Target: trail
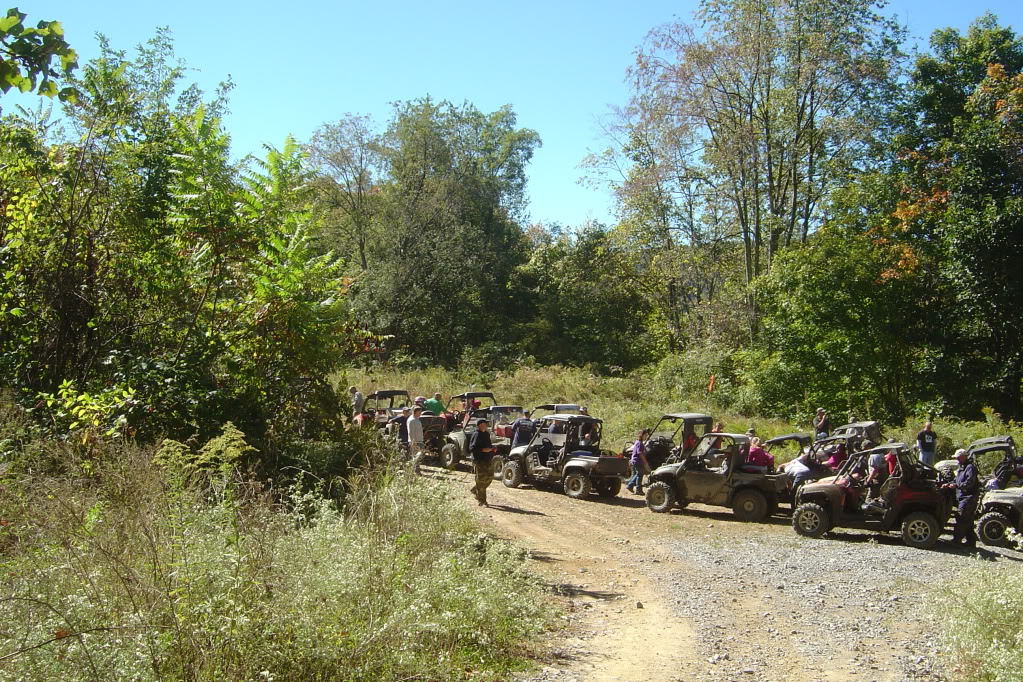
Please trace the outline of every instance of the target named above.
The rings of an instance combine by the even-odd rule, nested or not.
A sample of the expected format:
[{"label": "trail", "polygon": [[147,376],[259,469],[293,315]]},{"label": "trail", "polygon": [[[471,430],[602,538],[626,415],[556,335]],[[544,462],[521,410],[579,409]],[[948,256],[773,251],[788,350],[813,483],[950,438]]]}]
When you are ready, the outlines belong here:
[{"label": "trail", "polygon": [[[427,475],[459,488],[492,533],[530,550],[534,569],[546,578],[562,601],[568,621],[564,631],[552,637],[540,670],[520,680],[596,681],[827,680],[937,680],[935,623],[925,605],[926,588],[916,577],[950,580],[973,560],[959,550],[924,551],[907,548],[895,539],[863,533],[842,533],[833,538],[812,541],[795,535],[786,516],[777,516],[760,525],[737,522],[729,510],[693,505],[683,513],[653,514],[642,499],[625,491],[612,500],[573,500],[559,491],[529,488],[508,489],[496,481],[489,489],[490,508],[476,507],[468,491],[471,483],[466,473],[429,469]],[[985,552],[989,560],[1023,561],[1019,552]]]}]

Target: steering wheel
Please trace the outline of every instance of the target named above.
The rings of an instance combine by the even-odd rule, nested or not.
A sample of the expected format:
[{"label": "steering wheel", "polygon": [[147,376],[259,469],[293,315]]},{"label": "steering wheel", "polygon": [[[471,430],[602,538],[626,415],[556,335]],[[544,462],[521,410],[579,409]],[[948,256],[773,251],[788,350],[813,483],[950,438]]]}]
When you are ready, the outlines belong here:
[{"label": "steering wheel", "polygon": [[541,441],[541,445],[546,446],[553,447],[553,445],[552,441],[547,438],[542,438]]}]

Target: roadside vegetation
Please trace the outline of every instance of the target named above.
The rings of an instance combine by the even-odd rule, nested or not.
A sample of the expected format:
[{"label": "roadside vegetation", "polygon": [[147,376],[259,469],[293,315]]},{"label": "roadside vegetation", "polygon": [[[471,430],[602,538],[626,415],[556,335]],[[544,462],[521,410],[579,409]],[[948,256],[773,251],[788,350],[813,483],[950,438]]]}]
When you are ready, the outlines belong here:
[{"label": "roadside vegetation", "polygon": [[158,449],[102,440],[84,445],[32,438],[11,449],[18,423],[6,404],[0,434],[5,437],[0,485],[0,678],[30,680],[165,679],[340,680],[439,679],[495,679],[524,664],[529,638],[545,628],[551,614],[541,585],[524,571],[522,554],[484,534],[464,506],[450,501],[446,487],[412,478],[378,451],[372,464],[348,478],[341,503],[302,488],[278,490],[246,474],[254,451],[233,427],[196,450],[170,441]]}]

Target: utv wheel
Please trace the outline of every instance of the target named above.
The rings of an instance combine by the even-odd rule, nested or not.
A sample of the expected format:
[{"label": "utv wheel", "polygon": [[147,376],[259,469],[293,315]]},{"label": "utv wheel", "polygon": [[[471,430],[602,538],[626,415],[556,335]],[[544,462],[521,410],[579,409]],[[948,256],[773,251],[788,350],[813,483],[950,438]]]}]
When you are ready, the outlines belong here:
[{"label": "utv wheel", "polygon": [[447,443],[442,447],[440,455],[441,462],[444,467],[449,470],[455,470],[458,466],[460,459],[458,446],[452,443]]},{"label": "utv wheel", "polygon": [[493,476],[494,480],[501,480],[503,475],[504,460],[503,456],[497,455],[492,458],[493,472]]},{"label": "utv wheel", "polygon": [[941,530],[937,521],[932,514],[925,512],[914,512],[907,515],[902,522],[902,539],[907,546],[924,549],[929,549],[936,543]]},{"label": "utv wheel", "polygon": [[658,513],[669,513],[676,503],[676,495],[672,486],[668,483],[662,481],[658,481],[649,485],[647,489],[645,498],[648,508],[652,511]]},{"label": "utv wheel", "polygon": [[733,500],[733,511],[737,519],[741,521],[761,521],[766,518],[768,510],[768,501],[764,494],[758,490],[752,489],[745,489],[739,491],[735,496]]},{"label": "utv wheel", "polygon": [[594,488],[599,496],[605,498],[612,498],[618,496],[622,487],[622,482],[620,478],[603,478],[597,480]]},{"label": "utv wheel", "polygon": [[793,514],[792,521],[793,528],[797,534],[812,538],[819,538],[829,529],[830,523],[829,515],[820,505],[812,503],[805,503],[798,506]]},{"label": "utv wheel", "polygon": [[986,545],[993,546],[1002,547],[1007,545],[1006,534],[1006,530],[1013,527],[1008,517],[1001,513],[997,512],[990,512],[982,515],[977,523],[976,529],[976,533],[981,542]]},{"label": "utv wheel", "polygon": [[514,461],[509,461],[504,464],[501,473],[501,480],[506,487],[513,488],[519,487],[524,482],[524,474],[521,463]]},{"label": "utv wheel", "polygon": [[592,486],[589,476],[584,473],[574,472],[566,476],[563,483],[565,492],[568,496],[577,499],[584,499],[589,496]]}]

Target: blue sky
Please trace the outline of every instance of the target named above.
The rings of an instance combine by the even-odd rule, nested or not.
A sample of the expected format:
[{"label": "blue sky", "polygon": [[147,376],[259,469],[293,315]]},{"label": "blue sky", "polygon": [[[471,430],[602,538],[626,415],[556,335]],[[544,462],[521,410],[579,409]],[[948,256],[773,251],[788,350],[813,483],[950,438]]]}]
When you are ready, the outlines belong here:
[{"label": "blue sky", "polygon": [[[589,219],[612,221],[613,206],[608,192],[581,185],[579,163],[587,153],[605,147],[599,124],[612,106],[626,103],[629,93],[624,78],[634,52],[650,29],[675,17],[689,19],[697,4],[694,0],[627,3],[596,0],[493,2],[363,2],[316,0],[224,2],[219,0],[159,2],[148,0],[67,0],[18,4],[31,20],[57,19],[63,22],[68,39],[85,60],[96,55],[94,33],[103,32],[117,49],[128,49],[152,36],[158,25],[172,29],[179,55],[198,71],[192,78],[209,91],[229,75],[235,83],[227,124],[237,156],[258,151],[264,141],[279,146],[289,132],[304,141],[317,126],[348,112],[373,115],[382,126],[390,114],[390,102],[428,95],[458,103],[467,100],[486,112],[511,103],[521,126],[536,129],[544,142],[529,168],[530,218],[574,227]],[[964,29],[972,19],[989,9],[1018,31],[1023,30],[1023,3],[1018,0],[982,0],[970,3],[897,0],[886,9],[904,23],[923,48],[931,31],[948,25]]]}]

